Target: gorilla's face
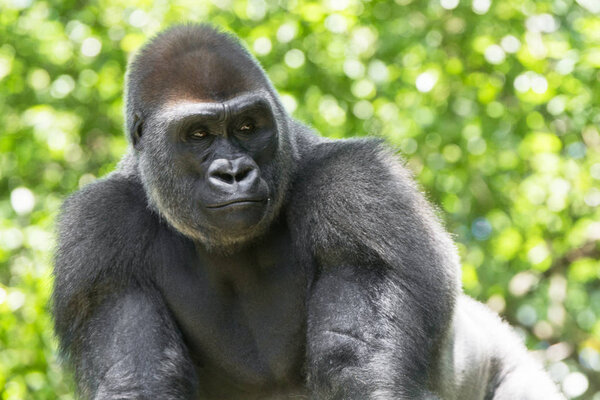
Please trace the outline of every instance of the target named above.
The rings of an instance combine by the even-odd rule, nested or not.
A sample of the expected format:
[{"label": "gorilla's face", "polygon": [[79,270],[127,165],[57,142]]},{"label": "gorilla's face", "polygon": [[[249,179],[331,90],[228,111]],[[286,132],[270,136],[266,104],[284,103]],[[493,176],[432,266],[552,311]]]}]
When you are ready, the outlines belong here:
[{"label": "gorilla's face", "polygon": [[140,170],[151,204],[174,227],[185,235],[198,240],[211,247],[225,247],[242,243],[259,235],[266,230],[278,211],[284,191],[286,162],[281,151],[280,128],[267,93],[249,92],[220,102],[179,101],[166,104],[149,119],[144,122],[143,133],[137,146]]}]

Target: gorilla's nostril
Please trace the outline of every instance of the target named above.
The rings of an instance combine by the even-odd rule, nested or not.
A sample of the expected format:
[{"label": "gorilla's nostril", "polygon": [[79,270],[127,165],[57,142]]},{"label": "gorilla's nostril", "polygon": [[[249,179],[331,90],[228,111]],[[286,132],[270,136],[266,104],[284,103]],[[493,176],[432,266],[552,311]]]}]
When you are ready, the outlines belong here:
[{"label": "gorilla's nostril", "polygon": [[236,180],[232,174],[225,172],[215,171],[212,175],[212,177],[224,182],[225,183],[229,184],[233,184],[235,180]]},{"label": "gorilla's nostril", "polygon": [[249,177],[250,173],[254,170],[252,168],[248,168],[246,169],[241,171],[236,174],[235,179],[238,182],[240,182],[244,180]]}]

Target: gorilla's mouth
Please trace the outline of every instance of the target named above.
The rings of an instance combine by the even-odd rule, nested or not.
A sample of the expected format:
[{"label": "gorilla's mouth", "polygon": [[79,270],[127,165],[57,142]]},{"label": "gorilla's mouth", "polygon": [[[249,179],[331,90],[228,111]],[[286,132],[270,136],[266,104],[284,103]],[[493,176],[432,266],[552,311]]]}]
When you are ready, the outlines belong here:
[{"label": "gorilla's mouth", "polygon": [[207,205],[206,208],[213,209],[217,209],[222,208],[239,206],[254,205],[258,203],[263,203],[267,200],[263,199],[234,199],[224,202],[215,204]]}]

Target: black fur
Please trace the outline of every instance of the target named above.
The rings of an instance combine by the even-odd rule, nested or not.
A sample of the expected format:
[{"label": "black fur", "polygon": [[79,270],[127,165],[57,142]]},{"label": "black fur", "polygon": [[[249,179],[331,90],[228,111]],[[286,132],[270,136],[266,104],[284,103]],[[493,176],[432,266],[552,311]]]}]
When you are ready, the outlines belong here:
[{"label": "black fur", "polygon": [[[59,244],[55,265],[54,316],[62,350],[74,367],[79,388],[85,399],[273,399],[300,398],[327,399],[558,399],[551,382],[528,359],[524,349],[501,322],[478,304],[460,295],[459,262],[452,242],[402,163],[377,140],[325,140],[288,116],[261,68],[236,40],[209,27],[191,25],[172,28],[153,39],[132,62],[128,75],[127,130],[133,145],[115,172],[73,195],[65,202],[59,226]],[[519,382],[524,375],[541,388],[536,392]]]}]

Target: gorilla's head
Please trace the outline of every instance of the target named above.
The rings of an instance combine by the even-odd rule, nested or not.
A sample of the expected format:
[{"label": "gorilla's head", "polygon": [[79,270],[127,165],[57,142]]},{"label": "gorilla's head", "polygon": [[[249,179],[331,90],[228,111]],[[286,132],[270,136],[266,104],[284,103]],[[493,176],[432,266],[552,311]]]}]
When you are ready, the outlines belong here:
[{"label": "gorilla's head", "polygon": [[226,250],[246,243],[264,233],[279,213],[293,168],[294,152],[289,132],[288,119],[275,92],[260,66],[236,40],[207,26],[187,25],[172,28],[160,34],[142,49],[131,64],[128,72],[127,109],[127,128],[150,205],[178,231],[212,249]]}]

